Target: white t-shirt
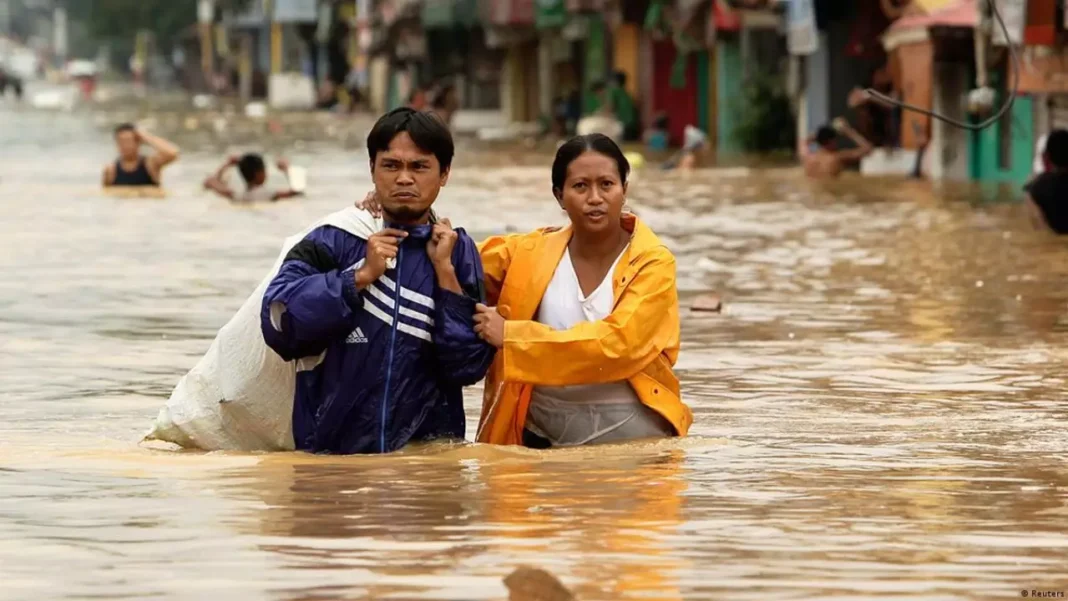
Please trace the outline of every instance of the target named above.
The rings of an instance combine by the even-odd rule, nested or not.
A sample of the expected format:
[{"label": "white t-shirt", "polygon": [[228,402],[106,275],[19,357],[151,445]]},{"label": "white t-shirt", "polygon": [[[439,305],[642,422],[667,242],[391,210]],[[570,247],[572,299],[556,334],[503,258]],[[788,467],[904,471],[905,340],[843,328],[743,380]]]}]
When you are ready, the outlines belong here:
[{"label": "white t-shirt", "polygon": [[267,168],[267,178],[263,185],[251,189],[241,176],[233,169],[227,176],[227,184],[234,193],[235,200],[239,202],[255,203],[270,201],[275,193],[281,191],[289,189],[288,178],[285,174],[273,169]]},{"label": "white t-shirt", "polygon": [[[667,435],[672,433],[663,431],[662,422],[648,419],[649,412],[627,381],[609,383],[560,387],[534,386],[526,427],[537,435],[547,439],[555,446],[573,446],[596,442],[628,425],[627,438]],[[626,249],[617,258],[601,283],[589,296],[584,296],[568,250],[558,265],[542,299],[536,318],[538,322],[559,330],[567,330],[582,322],[603,320],[611,314],[614,303],[613,274],[619,261],[625,253]]]}]

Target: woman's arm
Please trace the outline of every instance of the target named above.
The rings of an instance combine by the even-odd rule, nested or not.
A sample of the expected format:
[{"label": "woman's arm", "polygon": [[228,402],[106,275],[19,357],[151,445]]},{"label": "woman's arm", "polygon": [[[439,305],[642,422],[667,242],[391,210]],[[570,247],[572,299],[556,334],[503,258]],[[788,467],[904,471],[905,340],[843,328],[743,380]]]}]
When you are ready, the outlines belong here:
[{"label": "woman's arm", "polygon": [[492,236],[477,245],[483,268],[486,298],[484,302],[495,307],[497,303],[514,254],[519,235]]},{"label": "woman's arm", "polygon": [[678,344],[680,330],[675,259],[667,249],[662,249],[643,266],[620,298],[614,310],[606,319],[579,324],[567,330],[556,330],[534,321],[506,321],[503,327],[503,380],[539,385],[560,386],[605,383],[624,380],[640,372],[668,348]]}]

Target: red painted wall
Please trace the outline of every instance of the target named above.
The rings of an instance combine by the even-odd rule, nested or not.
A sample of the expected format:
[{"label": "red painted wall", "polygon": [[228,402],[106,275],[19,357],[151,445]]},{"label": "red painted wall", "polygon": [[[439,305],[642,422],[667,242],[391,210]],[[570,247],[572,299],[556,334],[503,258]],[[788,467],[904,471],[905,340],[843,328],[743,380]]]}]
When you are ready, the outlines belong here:
[{"label": "red painted wall", "polygon": [[663,111],[668,114],[671,143],[676,146],[682,144],[684,126],[691,125],[699,127],[698,108],[698,95],[696,65],[696,57],[690,56],[686,71],[686,87],[681,89],[671,87],[672,70],[676,56],[676,50],[671,40],[658,40],[653,42],[653,100],[654,114]]}]

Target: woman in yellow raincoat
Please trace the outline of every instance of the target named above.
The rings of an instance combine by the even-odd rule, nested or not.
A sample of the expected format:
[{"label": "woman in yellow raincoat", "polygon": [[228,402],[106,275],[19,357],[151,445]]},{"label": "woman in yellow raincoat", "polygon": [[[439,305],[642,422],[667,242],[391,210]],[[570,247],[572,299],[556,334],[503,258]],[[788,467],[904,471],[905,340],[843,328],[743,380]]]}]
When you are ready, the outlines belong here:
[{"label": "woman in yellow raincoat", "polygon": [[680,397],[679,383],[672,369],[678,355],[680,331],[675,258],[647,225],[624,209],[630,165],[618,146],[608,137],[595,134],[573,138],[559,149],[552,168],[553,194],[570,218],[571,226],[491,238],[479,245],[485,272],[487,305],[479,305],[475,328],[482,338],[500,349],[486,382],[484,404],[478,432],[479,442],[547,448],[686,435],[693,416]]}]

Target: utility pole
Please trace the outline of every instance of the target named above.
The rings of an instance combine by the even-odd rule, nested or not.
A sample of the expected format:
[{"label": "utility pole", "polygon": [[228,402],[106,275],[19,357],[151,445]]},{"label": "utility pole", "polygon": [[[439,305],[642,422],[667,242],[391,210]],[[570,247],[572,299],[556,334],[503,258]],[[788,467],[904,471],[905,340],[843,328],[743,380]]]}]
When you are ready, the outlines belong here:
[{"label": "utility pole", "polygon": [[198,25],[201,53],[201,66],[204,79],[210,90],[213,86],[214,74],[214,52],[212,35],[215,11],[215,4],[213,0],[199,0],[198,5]]},{"label": "utility pole", "polygon": [[11,34],[12,6],[12,0],[0,0],[0,34],[10,36]]}]

